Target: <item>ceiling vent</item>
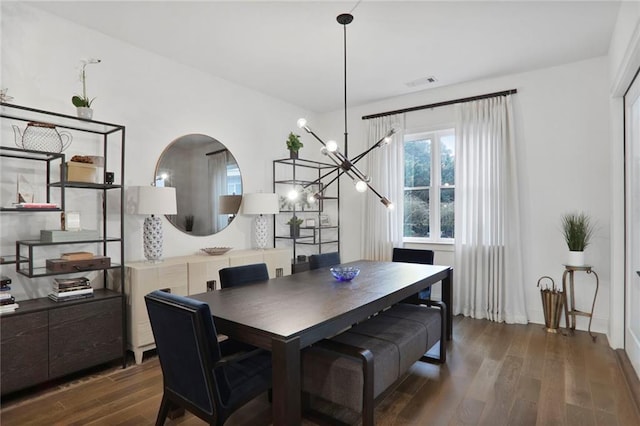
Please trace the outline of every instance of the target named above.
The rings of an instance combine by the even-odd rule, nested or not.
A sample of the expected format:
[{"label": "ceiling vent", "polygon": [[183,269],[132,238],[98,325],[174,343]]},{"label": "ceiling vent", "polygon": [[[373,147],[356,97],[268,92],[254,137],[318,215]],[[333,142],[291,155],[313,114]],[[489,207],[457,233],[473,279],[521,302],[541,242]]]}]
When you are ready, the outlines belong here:
[{"label": "ceiling vent", "polygon": [[437,80],[436,78],[432,76],[427,76],[429,77],[424,77],[416,80],[405,83],[406,86],[411,87],[415,87],[423,85],[435,83]]}]

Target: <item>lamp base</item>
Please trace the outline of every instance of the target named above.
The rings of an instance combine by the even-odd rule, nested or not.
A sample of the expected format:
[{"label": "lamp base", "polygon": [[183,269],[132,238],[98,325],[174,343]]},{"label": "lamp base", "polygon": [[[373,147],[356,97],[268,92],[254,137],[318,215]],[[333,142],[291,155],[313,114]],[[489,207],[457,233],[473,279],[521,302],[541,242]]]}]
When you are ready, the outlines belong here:
[{"label": "lamp base", "polygon": [[163,236],[162,221],[160,217],[156,217],[152,215],[152,216],[145,218],[143,230],[143,239],[144,255],[147,260],[154,263],[162,262],[163,248]]},{"label": "lamp base", "polygon": [[257,216],[255,220],[255,231],[256,247],[259,249],[266,249],[268,242],[268,233],[267,226],[268,220],[265,216],[261,214],[261,215]]}]

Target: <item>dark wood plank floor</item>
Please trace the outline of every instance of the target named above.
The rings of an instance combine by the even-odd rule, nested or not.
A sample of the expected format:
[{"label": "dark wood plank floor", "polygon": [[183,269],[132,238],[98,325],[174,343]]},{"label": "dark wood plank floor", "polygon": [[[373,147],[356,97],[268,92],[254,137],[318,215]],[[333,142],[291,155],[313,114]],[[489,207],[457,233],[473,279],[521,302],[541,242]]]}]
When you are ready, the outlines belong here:
[{"label": "dark wood plank floor", "polygon": [[[454,339],[448,346],[448,360],[445,366],[416,363],[402,381],[379,401],[376,408],[376,418],[379,425],[603,425],[640,426],[640,419],[625,383],[614,352],[609,348],[604,335],[599,335],[595,344],[584,331],[571,336],[545,333],[540,325],[508,325],[457,317],[454,321]],[[23,425],[150,425],[154,423],[161,396],[162,379],[157,357],[150,356],[140,365],[122,369],[114,366],[71,381],[3,400],[0,416],[2,426]],[[270,407],[264,394],[250,403],[233,416],[227,425],[270,425]],[[187,413],[181,418],[166,424],[201,425],[201,421]],[[344,420],[354,420],[354,414],[337,408],[333,411]],[[315,421],[305,420],[304,424],[313,425]]]}]

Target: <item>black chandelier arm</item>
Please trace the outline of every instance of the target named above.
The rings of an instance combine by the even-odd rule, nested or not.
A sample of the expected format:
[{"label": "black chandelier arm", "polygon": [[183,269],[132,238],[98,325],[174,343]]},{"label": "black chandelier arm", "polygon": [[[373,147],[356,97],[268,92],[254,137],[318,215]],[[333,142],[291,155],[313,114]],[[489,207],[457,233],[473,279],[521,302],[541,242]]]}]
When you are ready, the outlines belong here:
[{"label": "black chandelier arm", "polygon": [[310,134],[318,141],[324,146],[326,146],[326,143],[318,136],[307,126],[306,125],[302,127],[306,132]]},{"label": "black chandelier arm", "polygon": [[351,160],[354,164],[369,153],[370,152],[376,148],[381,148],[386,138],[390,137],[394,134],[396,133],[394,129],[391,129],[387,134],[374,144],[366,150]]},{"label": "black chandelier arm", "polygon": [[[309,183],[302,186],[303,190],[313,185],[320,185],[324,179],[331,175],[331,174],[341,170],[339,167],[336,167],[324,174],[312,182]],[[325,183],[324,187],[326,188],[327,185]],[[335,179],[331,181],[332,183]]]}]

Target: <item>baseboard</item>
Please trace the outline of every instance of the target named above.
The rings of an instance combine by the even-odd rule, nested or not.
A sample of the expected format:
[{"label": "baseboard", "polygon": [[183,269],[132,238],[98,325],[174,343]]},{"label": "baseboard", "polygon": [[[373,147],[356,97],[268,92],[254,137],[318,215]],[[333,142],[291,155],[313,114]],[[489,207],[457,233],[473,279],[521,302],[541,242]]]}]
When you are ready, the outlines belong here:
[{"label": "baseboard", "polygon": [[640,417],[640,381],[626,353],[623,349],[616,349],[615,351],[618,364],[626,383],[637,413]]}]

